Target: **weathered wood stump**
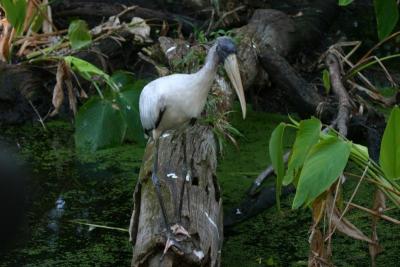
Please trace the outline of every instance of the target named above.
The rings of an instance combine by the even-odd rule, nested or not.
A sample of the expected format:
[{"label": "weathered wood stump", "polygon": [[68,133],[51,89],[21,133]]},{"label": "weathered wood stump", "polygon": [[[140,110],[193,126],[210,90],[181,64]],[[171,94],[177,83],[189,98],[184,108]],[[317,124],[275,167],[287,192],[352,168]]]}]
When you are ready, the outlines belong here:
[{"label": "weathered wood stump", "polygon": [[[181,242],[184,253],[181,255],[170,249],[160,261],[166,240],[161,210],[151,179],[154,147],[152,141],[147,145],[137,185],[134,194],[134,208],[131,220],[130,231],[130,238],[133,245],[133,251],[132,266],[219,266],[223,237],[222,204],[220,189],[216,178],[217,156],[217,146],[212,131],[209,126],[196,125],[186,130],[187,139],[186,148],[188,163],[192,173],[190,181],[186,183],[183,196],[183,203],[181,224],[187,229],[191,237]],[[168,218],[172,224],[178,222],[179,201],[181,193],[183,179],[187,173],[183,173],[184,157],[184,146],[182,142],[182,135],[174,136],[174,132],[170,132],[160,139],[159,160],[159,171],[158,176],[161,181],[162,194],[167,211]]]}]

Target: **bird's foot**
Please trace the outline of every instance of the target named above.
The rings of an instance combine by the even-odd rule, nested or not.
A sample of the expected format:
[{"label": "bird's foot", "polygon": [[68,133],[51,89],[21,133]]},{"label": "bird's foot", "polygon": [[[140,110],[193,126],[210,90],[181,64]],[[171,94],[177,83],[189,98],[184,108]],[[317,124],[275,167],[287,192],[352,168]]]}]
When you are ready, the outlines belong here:
[{"label": "bird's foot", "polygon": [[170,228],[172,232],[175,236],[182,235],[180,236],[185,236],[189,238],[191,237],[187,230],[181,225],[179,224],[175,224],[170,227]]},{"label": "bird's foot", "polygon": [[170,227],[170,231],[168,231],[167,235],[167,239],[163,253],[162,259],[169,249],[173,249],[174,251],[175,252],[182,255],[184,253],[181,245],[180,242],[186,239],[191,237],[187,230],[181,225],[176,223]]}]

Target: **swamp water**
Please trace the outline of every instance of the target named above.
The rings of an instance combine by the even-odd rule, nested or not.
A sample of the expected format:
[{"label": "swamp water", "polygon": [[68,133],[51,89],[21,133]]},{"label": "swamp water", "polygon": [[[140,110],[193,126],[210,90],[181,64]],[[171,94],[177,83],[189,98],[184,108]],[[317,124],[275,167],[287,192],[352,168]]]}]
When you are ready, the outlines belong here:
[{"label": "swamp water", "polygon": [[[116,148],[103,150],[92,154],[79,154],[74,150],[73,131],[71,124],[64,122],[52,122],[47,124],[47,131],[43,130],[40,125],[0,129],[0,135],[11,143],[18,143],[20,156],[26,161],[31,173],[29,184],[28,197],[30,205],[26,220],[14,246],[8,251],[0,254],[0,266],[130,266],[131,246],[128,240],[128,233],[124,231],[128,226],[132,208],[132,195],[139,170],[144,146],[128,144]],[[222,256],[223,266],[306,266],[308,253],[308,232],[311,220],[309,210],[290,211],[291,196],[282,202],[282,211],[278,213],[275,207],[269,208],[257,216],[226,230]],[[226,146],[218,168],[218,178],[223,191],[224,207],[227,212],[242,199],[253,180],[270,163],[267,151],[268,139],[274,127],[286,117],[251,111],[245,122],[240,119],[240,112],[233,115],[232,122],[246,137],[239,140],[240,150],[231,145]],[[368,246],[364,243],[339,235],[335,236],[333,246],[334,261],[337,266],[369,266]],[[378,259],[378,266],[397,266],[400,248],[400,229],[384,221],[378,228],[383,247],[387,249]],[[352,211],[348,216],[368,235],[370,222],[368,216]],[[76,220],[122,229],[103,229],[76,223]],[[368,188],[364,188],[357,196],[356,201],[372,193]]]}]

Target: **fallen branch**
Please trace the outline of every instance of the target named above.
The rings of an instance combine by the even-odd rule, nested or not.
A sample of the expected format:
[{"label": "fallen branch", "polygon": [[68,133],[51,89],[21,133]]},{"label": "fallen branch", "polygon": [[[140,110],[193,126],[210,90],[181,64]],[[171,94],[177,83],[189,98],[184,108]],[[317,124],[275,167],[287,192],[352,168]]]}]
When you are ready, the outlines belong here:
[{"label": "fallen branch", "polygon": [[[76,1],[62,1],[53,5],[54,19],[62,19],[70,17],[91,18],[97,18],[100,20],[106,17],[114,16],[124,11],[126,7],[117,3],[92,2]],[[147,20],[151,20],[152,19],[160,21],[166,21],[171,24],[181,24],[183,33],[187,33],[192,32],[195,27],[199,27],[201,23],[198,21],[192,18],[167,12],[163,12],[137,6],[135,8],[130,10],[122,15],[120,20],[129,21],[134,17],[140,17]]]},{"label": "fallen branch", "polygon": [[338,111],[336,119],[334,124],[336,124],[340,134],[347,137],[349,118],[350,120],[350,115],[352,107],[349,96],[341,80],[341,70],[339,61],[337,57],[334,53],[328,52],[326,57],[325,62],[329,70],[330,78],[333,92],[334,92],[338,99]]}]

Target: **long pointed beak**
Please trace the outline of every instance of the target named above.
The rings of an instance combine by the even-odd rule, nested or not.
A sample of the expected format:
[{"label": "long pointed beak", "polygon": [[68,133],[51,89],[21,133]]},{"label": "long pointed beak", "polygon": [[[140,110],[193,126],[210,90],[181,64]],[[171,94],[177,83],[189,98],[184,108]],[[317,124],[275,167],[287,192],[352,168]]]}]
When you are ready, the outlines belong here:
[{"label": "long pointed beak", "polygon": [[244,94],[243,87],[239,70],[239,68],[236,55],[235,54],[231,54],[225,59],[224,63],[224,67],[233,86],[239,99],[242,111],[243,119],[245,119],[246,115],[246,102]]}]

